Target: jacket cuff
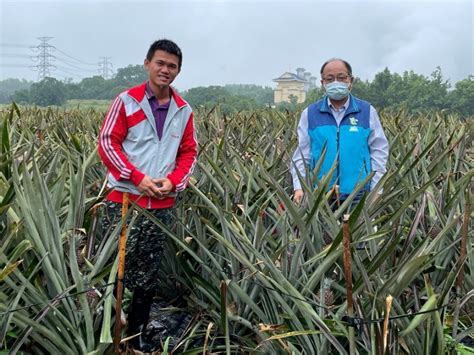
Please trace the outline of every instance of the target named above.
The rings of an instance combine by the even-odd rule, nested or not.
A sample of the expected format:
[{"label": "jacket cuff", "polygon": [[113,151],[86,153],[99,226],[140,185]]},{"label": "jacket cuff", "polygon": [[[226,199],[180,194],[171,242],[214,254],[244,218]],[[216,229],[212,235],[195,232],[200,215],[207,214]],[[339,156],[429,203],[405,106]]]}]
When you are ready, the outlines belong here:
[{"label": "jacket cuff", "polygon": [[145,176],[146,175],[136,169],[132,171],[130,177],[130,181],[136,186],[138,186],[141,182]]},{"label": "jacket cuff", "polygon": [[180,181],[176,181],[176,177],[175,179],[172,174],[168,174],[170,175],[167,175],[167,177],[171,182],[173,185],[172,191],[175,191],[176,187],[176,186],[179,182]]}]

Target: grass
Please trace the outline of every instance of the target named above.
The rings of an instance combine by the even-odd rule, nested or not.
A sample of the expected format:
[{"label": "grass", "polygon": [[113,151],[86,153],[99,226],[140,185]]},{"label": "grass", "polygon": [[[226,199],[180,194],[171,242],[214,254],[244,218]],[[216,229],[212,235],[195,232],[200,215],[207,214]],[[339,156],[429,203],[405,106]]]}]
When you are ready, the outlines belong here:
[{"label": "grass", "polygon": [[[83,99],[73,99],[71,100],[67,100],[63,106],[50,106],[52,107],[61,108],[70,110],[77,109],[93,109],[97,111],[104,112],[110,107],[111,100],[105,100]],[[9,104],[0,104],[0,110],[8,110],[11,106],[10,102]],[[32,105],[23,105],[20,107],[35,107]]]},{"label": "grass", "polygon": [[93,109],[97,111],[105,112],[109,107],[111,102],[111,100],[101,100],[85,99],[81,100],[79,99],[75,99],[73,100],[67,100],[66,104],[63,107],[67,109]]}]

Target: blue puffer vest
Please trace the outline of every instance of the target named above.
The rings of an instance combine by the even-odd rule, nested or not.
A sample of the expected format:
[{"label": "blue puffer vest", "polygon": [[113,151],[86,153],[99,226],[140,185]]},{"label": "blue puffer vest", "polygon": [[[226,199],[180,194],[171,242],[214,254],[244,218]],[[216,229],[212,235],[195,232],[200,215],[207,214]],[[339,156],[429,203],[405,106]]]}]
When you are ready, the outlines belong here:
[{"label": "blue puffer vest", "polygon": [[[368,140],[371,131],[370,124],[370,103],[351,96],[349,105],[339,127],[328,105],[327,96],[308,107],[308,132],[311,142],[311,155],[310,168],[312,172],[320,157],[325,143],[327,148],[325,157],[318,175],[319,180],[329,172],[336,159],[338,159],[336,170],[331,179],[330,188],[335,184],[339,184],[340,198],[344,199],[352,192],[356,185],[365,179],[371,173],[371,164]],[[364,192],[370,190],[370,183],[363,188]]]}]

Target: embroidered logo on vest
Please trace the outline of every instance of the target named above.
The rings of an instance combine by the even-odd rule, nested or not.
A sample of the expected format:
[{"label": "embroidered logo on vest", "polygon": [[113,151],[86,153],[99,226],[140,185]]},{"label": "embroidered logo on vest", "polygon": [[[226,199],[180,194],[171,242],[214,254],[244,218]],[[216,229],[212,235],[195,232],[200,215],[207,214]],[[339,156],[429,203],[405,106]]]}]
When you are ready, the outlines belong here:
[{"label": "embroidered logo on vest", "polygon": [[351,132],[358,132],[358,126],[357,128],[358,119],[357,119],[354,117],[350,117],[349,119],[351,126],[349,130]]}]

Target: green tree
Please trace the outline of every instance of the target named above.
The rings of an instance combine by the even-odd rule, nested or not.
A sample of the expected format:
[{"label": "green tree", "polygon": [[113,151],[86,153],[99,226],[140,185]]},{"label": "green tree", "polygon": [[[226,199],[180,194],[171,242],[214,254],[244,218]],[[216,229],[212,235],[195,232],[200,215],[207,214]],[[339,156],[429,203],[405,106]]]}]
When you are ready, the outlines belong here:
[{"label": "green tree", "polygon": [[42,106],[58,105],[59,106],[65,103],[66,99],[65,94],[65,85],[60,81],[54,78],[46,77],[41,81],[37,83],[32,84],[30,90],[30,102],[37,105]]},{"label": "green tree", "polygon": [[379,108],[395,108],[400,107],[403,103],[408,94],[409,90],[407,92],[405,85],[404,79],[401,75],[397,73],[393,73],[391,78],[391,82],[386,91],[384,97],[385,97],[384,104]]},{"label": "green tree", "polygon": [[220,86],[210,86],[208,87],[198,87],[190,89],[184,93],[184,97],[193,107],[197,107],[201,106],[206,107],[211,105],[211,106],[223,101],[225,97],[229,96],[228,92],[224,88]]},{"label": "green tree", "polygon": [[[384,108],[390,106],[389,88],[394,85],[397,78],[396,75],[391,73],[387,67],[383,71],[376,74],[372,83],[366,82],[366,93],[365,99],[372,103],[374,107],[380,108]],[[364,97],[361,95],[362,99]]]},{"label": "green tree", "polygon": [[107,95],[111,98],[114,98],[121,93],[127,90],[129,88],[126,86],[121,85],[123,86],[116,86],[112,88],[109,92],[109,95]]},{"label": "green tree", "polygon": [[216,105],[220,105],[222,113],[229,114],[241,111],[257,109],[257,108],[267,106],[257,102],[253,97],[238,95],[230,93],[226,87],[218,86],[210,86],[208,87],[199,87],[190,89],[183,93],[184,98],[194,107],[204,107],[209,108]]},{"label": "green tree", "polygon": [[68,82],[64,82],[65,94],[66,99],[82,99],[83,97],[81,83]]},{"label": "green tree", "polygon": [[117,73],[114,79],[113,79],[115,86],[123,85],[128,87],[137,85],[142,83],[147,80],[148,74],[143,65],[130,65],[126,67],[118,69]]},{"label": "green tree", "polygon": [[439,110],[449,108],[448,90],[450,86],[449,80],[444,80],[442,74],[441,68],[438,66],[432,73],[429,80],[428,87],[428,95],[430,98],[429,103],[433,110]]},{"label": "green tree", "polygon": [[10,102],[13,98],[14,93],[23,90],[27,91],[31,87],[32,83],[31,81],[10,78],[0,81],[0,103],[6,103]]},{"label": "green tree", "polygon": [[438,66],[429,78],[423,75],[417,74],[412,71],[405,71],[402,76],[396,74],[392,75],[392,80],[386,91],[386,98],[384,107],[389,107],[394,108],[401,107],[405,107],[412,112],[423,112],[448,108],[447,94],[450,82],[443,80],[441,70]]},{"label": "green tree", "polygon": [[373,103],[373,96],[371,95],[371,91],[370,84],[368,81],[364,81],[356,79],[355,79],[352,85],[352,88],[351,93],[355,96],[364,100],[366,100],[372,103]]},{"label": "green tree", "polygon": [[449,93],[448,98],[450,105],[452,109],[463,114],[467,116],[474,116],[474,75],[470,75],[469,77],[463,80],[459,81],[455,84],[455,89]]},{"label": "green tree", "polygon": [[274,97],[273,89],[270,87],[264,87],[256,85],[251,85],[233,84],[231,85],[225,85],[224,88],[228,93],[235,96],[239,96],[253,99],[257,103],[263,106],[267,106],[273,103]]},{"label": "green tree", "polygon": [[109,80],[105,80],[102,76],[97,75],[92,77],[83,79],[79,84],[81,89],[80,98],[87,99],[110,99],[110,88],[111,84]]},{"label": "green tree", "polygon": [[29,89],[24,89],[14,92],[11,96],[11,100],[16,103],[21,104],[31,104],[30,91]]},{"label": "green tree", "polygon": [[312,89],[307,92],[305,101],[303,105],[305,107],[317,101],[323,97],[324,95],[324,89],[321,87],[317,87],[313,89]]}]

